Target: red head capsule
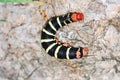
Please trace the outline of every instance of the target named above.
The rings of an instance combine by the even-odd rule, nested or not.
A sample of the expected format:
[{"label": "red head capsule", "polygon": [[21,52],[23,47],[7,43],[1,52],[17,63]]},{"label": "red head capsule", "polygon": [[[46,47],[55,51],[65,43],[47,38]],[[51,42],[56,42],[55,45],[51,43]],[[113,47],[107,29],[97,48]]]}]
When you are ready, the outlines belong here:
[{"label": "red head capsule", "polygon": [[71,17],[73,21],[76,21],[74,22],[79,21],[84,19],[84,15],[81,13],[73,13]]}]

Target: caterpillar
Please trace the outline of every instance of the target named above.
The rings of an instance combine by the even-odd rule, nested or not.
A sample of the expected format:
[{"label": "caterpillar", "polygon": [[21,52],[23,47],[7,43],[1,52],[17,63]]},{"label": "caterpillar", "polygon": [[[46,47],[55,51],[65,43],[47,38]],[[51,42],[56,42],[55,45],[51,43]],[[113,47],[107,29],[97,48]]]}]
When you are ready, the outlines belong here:
[{"label": "caterpillar", "polygon": [[88,48],[84,47],[85,48],[81,47],[73,47],[67,43],[63,43],[59,41],[56,35],[56,33],[59,29],[60,28],[61,28],[66,25],[70,23],[80,21],[84,19],[84,15],[82,13],[70,12],[72,13],[68,13],[63,15],[53,17],[48,20],[45,25],[41,32],[41,43],[43,48],[45,49],[46,53],[48,53],[50,55],[60,59],[76,59],[84,57],[87,57],[88,53]]}]

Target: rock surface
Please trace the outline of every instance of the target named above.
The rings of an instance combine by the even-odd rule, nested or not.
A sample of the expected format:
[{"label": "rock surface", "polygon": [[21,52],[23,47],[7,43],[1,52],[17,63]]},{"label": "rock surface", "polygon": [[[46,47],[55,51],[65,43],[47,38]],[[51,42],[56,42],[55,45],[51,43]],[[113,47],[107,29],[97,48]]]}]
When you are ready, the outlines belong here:
[{"label": "rock surface", "polygon": [[[120,80],[120,0],[40,0],[43,2],[39,2],[35,4],[33,3],[0,3],[0,80]],[[80,12],[84,13],[85,18],[84,21],[74,23],[70,24],[57,32],[60,41],[65,42],[69,42],[71,45],[88,47],[89,49],[89,56],[86,58],[79,59],[75,60],[60,60],[50,56],[47,54],[45,52],[41,45],[40,40],[41,31],[47,19],[51,17],[59,15],[68,13],[69,12]]]}]

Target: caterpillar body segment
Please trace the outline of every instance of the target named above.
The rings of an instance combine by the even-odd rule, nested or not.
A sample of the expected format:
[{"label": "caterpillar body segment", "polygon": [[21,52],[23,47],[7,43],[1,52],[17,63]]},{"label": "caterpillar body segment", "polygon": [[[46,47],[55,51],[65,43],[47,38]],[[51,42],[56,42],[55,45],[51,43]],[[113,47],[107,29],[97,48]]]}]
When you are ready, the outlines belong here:
[{"label": "caterpillar body segment", "polygon": [[[41,36],[41,43],[46,52],[47,53],[52,56],[57,57],[55,58],[65,59],[69,59],[80,58],[85,55],[82,53],[86,51],[82,51],[84,50],[82,47],[78,48],[73,47],[68,45],[66,46],[62,45],[65,43],[61,43],[56,37],[56,33],[58,30],[60,28],[70,23],[82,20],[84,18],[82,13],[67,13],[69,14],[54,17],[50,19],[46,22],[45,26],[42,31]],[[86,50],[87,52],[87,49]],[[87,56],[87,53],[86,54]]]}]

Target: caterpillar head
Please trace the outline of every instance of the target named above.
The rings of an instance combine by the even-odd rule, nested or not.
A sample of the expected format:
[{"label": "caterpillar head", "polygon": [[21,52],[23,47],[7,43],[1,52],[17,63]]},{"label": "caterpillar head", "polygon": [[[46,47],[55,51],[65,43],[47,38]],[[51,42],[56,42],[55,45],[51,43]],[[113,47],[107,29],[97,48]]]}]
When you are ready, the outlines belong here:
[{"label": "caterpillar head", "polygon": [[84,15],[81,13],[73,13],[71,16],[71,18],[74,22],[83,20],[84,19]]}]

